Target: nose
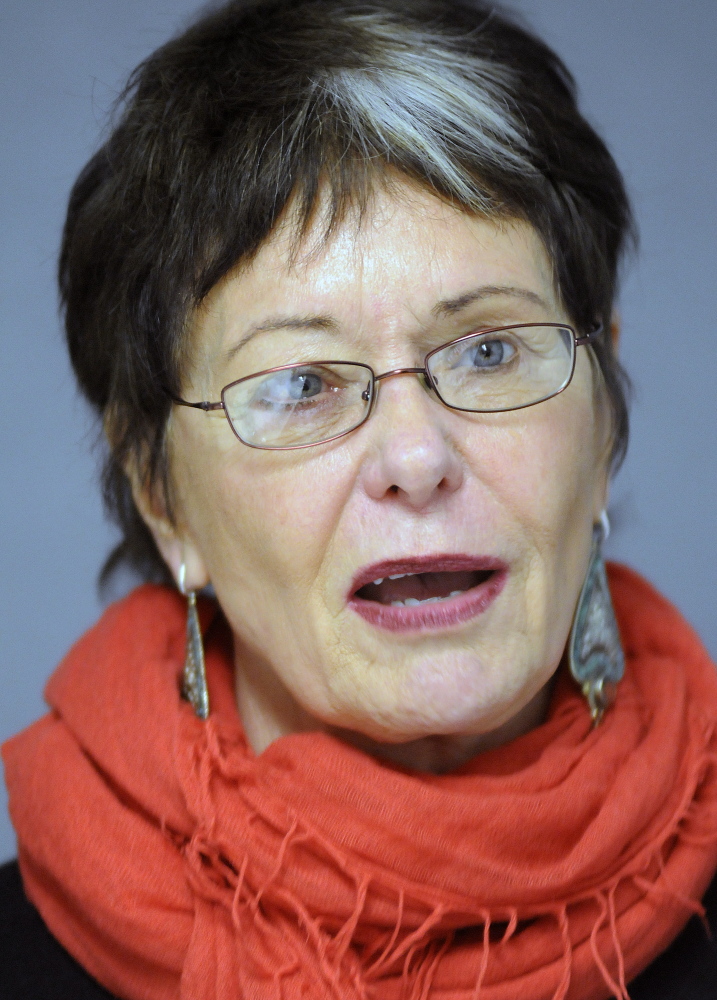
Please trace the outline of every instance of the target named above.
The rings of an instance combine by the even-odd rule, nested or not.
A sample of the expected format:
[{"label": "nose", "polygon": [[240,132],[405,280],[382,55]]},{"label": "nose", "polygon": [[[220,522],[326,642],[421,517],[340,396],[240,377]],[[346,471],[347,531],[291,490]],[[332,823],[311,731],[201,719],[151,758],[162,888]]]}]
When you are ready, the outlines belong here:
[{"label": "nose", "polygon": [[422,388],[421,381],[415,377],[423,369],[403,369],[394,373],[403,377],[380,383],[376,414],[372,416],[373,447],[367,458],[362,472],[364,487],[369,496],[378,500],[394,495],[414,510],[422,510],[458,489],[463,482],[463,464],[445,426],[447,410]]}]

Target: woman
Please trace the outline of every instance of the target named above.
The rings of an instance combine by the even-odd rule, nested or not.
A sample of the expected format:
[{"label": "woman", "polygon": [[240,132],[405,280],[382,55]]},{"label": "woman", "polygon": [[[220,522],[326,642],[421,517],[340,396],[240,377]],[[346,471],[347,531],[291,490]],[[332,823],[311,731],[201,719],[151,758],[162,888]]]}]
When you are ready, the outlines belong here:
[{"label": "woman", "polygon": [[[155,54],[134,74],[123,118],[74,186],[59,267],[70,351],[82,389],[101,415],[109,447],[104,486],[125,538],[106,570],[128,561],[153,582],[113,607],[68,655],[47,689],[52,712],[3,749],[24,887],[12,904],[30,928],[14,938],[30,959],[5,977],[19,996],[43,995],[65,975],[68,995],[136,997],[609,997],[672,995],[669,977],[714,997],[716,948],[691,924],[717,868],[716,677],[705,651],[674,609],[631,571],[613,566],[608,587],[601,555],[609,474],[625,453],[627,416],[613,311],[618,264],[632,225],[620,174],[601,140],[579,114],[566,70],[550,50],[507,18],[477,3],[320,0],[226,4]],[[16,985],[39,953],[49,969],[34,987]]]}]

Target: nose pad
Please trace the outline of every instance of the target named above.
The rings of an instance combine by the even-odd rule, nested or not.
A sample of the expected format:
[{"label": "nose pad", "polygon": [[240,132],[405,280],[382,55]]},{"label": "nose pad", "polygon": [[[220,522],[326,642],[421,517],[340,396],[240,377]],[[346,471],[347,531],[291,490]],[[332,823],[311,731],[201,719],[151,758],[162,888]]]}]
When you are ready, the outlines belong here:
[{"label": "nose pad", "polygon": [[373,397],[372,398],[371,386],[370,382],[360,397],[367,402],[371,401],[375,407],[379,395],[378,391],[380,383],[385,380],[396,376],[415,375],[418,379],[426,392],[435,392],[434,379],[428,372],[426,368],[420,368],[412,367],[391,370],[381,374],[374,376]]},{"label": "nose pad", "polygon": [[405,369],[387,374],[420,374],[423,391],[411,380],[401,380],[403,384],[388,392],[386,386],[373,401],[373,406],[381,409],[375,416],[375,447],[364,468],[363,476],[365,489],[372,498],[378,500],[390,495],[397,495],[412,509],[421,509],[438,499],[440,494],[453,493],[463,482],[462,462],[441,421],[443,406],[435,396],[425,391],[431,388],[422,369]]}]

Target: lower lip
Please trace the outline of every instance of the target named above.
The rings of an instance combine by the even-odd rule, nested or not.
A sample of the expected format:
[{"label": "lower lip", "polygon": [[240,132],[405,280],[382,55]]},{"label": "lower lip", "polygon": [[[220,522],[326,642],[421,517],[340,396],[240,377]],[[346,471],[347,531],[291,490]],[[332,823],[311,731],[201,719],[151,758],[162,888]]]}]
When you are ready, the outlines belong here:
[{"label": "lower lip", "polygon": [[443,630],[470,620],[485,611],[499,595],[507,578],[507,570],[494,571],[486,581],[456,597],[433,603],[415,606],[402,606],[384,605],[377,602],[364,600],[355,596],[350,599],[348,606],[370,624],[389,631],[400,632],[434,631]]}]

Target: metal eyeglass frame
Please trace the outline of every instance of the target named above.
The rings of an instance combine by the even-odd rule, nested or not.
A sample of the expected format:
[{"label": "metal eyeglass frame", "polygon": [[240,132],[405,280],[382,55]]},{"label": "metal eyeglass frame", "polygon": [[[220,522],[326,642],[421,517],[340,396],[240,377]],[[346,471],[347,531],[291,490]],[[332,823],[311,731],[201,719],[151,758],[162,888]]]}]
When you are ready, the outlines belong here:
[{"label": "metal eyeglass frame", "polygon": [[[406,375],[422,376],[427,388],[432,391],[446,408],[461,412],[484,413],[507,412],[530,407],[557,396],[568,387],[574,375],[576,360],[576,349],[580,346],[588,346],[603,333],[603,324],[598,323],[583,336],[579,336],[570,324],[550,322],[537,323],[533,322],[507,325],[471,332],[437,347],[424,355],[424,367],[405,367],[395,369],[376,375],[370,365],[358,362],[333,359],[280,365],[248,375],[227,384],[221,391],[221,400],[217,402],[204,401],[192,403],[170,393],[170,398],[175,404],[208,412],[222,410],[235,436],[245,446],[259,450],[279,451],[298,450],[330,443],[343,437],[362,426],[371,417],[378,395],[377,384],[390,377]],[[234,386],[253,378],[307,365],[317,365],[341,364],[364,368],[370,376],[371,381],[361,397],[369,404],[362,419],[349,428],[337,434],[319,441],[296,445],[268,446],[254,444],[243,439],[233,424],[224,401],[225,393]],[[560,388],[537,400],[514,407],[495,409],[470,408],[453,406],[444,400],[428,368],[431,357],[449,347],[478,336],[536,326],[561,329],[571,332],[573,339],[572,363],[569,375]]]}]

